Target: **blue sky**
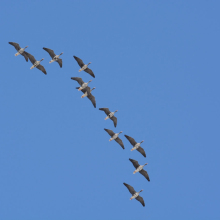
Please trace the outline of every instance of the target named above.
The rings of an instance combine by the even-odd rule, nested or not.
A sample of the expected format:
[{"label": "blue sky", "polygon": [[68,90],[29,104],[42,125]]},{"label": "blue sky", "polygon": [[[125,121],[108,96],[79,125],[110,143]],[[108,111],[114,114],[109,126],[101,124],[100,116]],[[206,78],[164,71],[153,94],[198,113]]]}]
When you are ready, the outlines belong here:
[{"label": "blue sky", "polygon": [[[0,114],[1,119],[0,134],[0,219],[8,220],[15,219],[95,219],[144,219],[195,220],[220,219],[219,204],[220,190],[219,163],[220,145],[219,136],[220,112],[219,95],[219,74],[220,28],[219,1],[47,1],[1,1],[0,6],[1,47]],[[86,82],[92,79],[86,72],[78,72],[79,68],[72,55],[80,57],[85,63],[92,62],[90,66],[96,76],[89,86],[97,88],[93,91],[98,107],[94,109],[89,100],[79,98],[82,94],[75,89],[78,84],[69,78],[76,76],[81,77]],[[46,76],[36,68],[30,71],[31,63],[26,63],[22,56],[15,57],[16,50],[7,42],[17,42],[23,47],[28,45],[27,52],[31,53],[38,60],[45,58],[42,62],[48,74]],[[152,182],[149,182],[140,174],[133,175],[134,168],[128,158],[138,160],[140,164],[148,163],[146,168]],[[144,189],[141,195],[147,205],[143,208],[139,202],[128,199],[132,197],[122,182],[130,183],[137,191]],[[145,140],[142,145],[147,155],[146,159],[136,151],[129,151],[132,147],[123,134],[131,136],[138,141]],[[56,62],[49,65],[50,57],[43,47],[52,48],[56,54],[63,52],[63,67],[61,70]],[[97,109],[108,106],[112,112],[117,109],[118,127],[114,128],[111,120],[104,121],[105,114]],[[115,132],[124,131],[120,136],[125,146],[125,151],[115,142],[109,142],[109,136],[103,128],[111,129]]]}]

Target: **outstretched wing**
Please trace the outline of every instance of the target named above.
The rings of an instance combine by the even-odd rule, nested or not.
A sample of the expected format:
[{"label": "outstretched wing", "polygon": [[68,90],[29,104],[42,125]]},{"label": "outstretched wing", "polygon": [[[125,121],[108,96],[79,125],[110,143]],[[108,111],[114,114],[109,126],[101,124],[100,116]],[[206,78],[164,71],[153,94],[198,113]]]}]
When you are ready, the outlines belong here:
[{"label": "outstretched wing", "polygon": [[60,67],[61,69],[62,67],[62,59],[59,58],[57,61]]},{"label": "outstretched wing", "polygon": [[56,56],[56,55],[53,50],[52,50],[48,48],[43,47],[44,50],[48,52],[52,59]]},{"label": "outstretched wing", "polygon": [[103,129],[111,136],[113,136],[115,134],[112,130],[108,129]]},{"label": "outstretched wing", "polygon": [[137,196],[136,199],[137,200],[144,206],[145,206],[145,204],[143,198],[141,196]]},{"label": "outstretched wing", "polygon": [[78,64],[81,68],[85,65],[81,59],[75,56],[73,56],[77,62]]},{"label": "outstretched wing", "polygon": [[118,136],[115,140],[123,149],[125,149],[124,146],[123,142],[122,141]]},{"label": "outstretched wing", "polygon": [[83,78],[75,77],[71,77],[71,79],[76,81],[82,86],[84,82],[82,79]]},{"label": "outstretched wing", "polygon": [[124,135],[129,141],[134,147],[137,143],[133,138],[127,135]]},{"label": "outstretched wing", "polygon": [[113,115],[110,119],[114,122],[114,125],[116,128],[117,124],[117,118],[114,116]]},{"label": "outstretched wing", "polygon": [[95,108],[96,108],[96,101],[94,96],[90,93],[87,97],[88,97],[88,98],[92,103]]},{"label": "outstretched wing", "polygon": [[95,76],[93,72],[90,68],[86,68],[84,71],[90,74],[91,76],[95,78]]},{"label": "outstretched wing", "polygon": [[145,157],[146,157],[146,154],[143,148],[142,147],[138,147],[137,150],[138,151]]},{"label": "outstretched wing", "polygon": [[29,54],[31,53],[26,52],[26,54],[33,65],[35,63],[36,61],[36,60],[33,55]]},{"label": "outstretched wing", "polygon": [[138,162],[139,161],[134,160],[129,158],[129,159],[132,163],[133,165],[136,169],[140,166]]},{"label": "outstretched wing", "polygon": [[101,110],[105,112],[107,114],[105,115],[109,115],[111,112],[110,113],[109,108],[99,108],[99,110]]},{"label": "outstretched wing", "polygon": [[47,74],[45,68],[40,64],[35,68],[37,68],[42,71],[45,75]]},{"label": "outstretched wing", "polygon": [[20,55],[24,56],[24,57],[27,63],[28,61],[28,56],[26,51],[25,51]]},{"label": "outstretched wing", "polygon": [[147,170],[146,172],[143,168],[141,171],[138,172],[141,173],[149,182],[150,180],[149,176],[147,172]]},{"label": "outstretched wing", "polygon": [[124,183],[123,183],[128,189],[129,191],[132,195],[136,193],[136,192],[133,187],[128,184]]},{"label": "outstretched wing", "polygon": [[15,47],[15,48],[18,52],[21,48],[18,43],[12,42],[10,42],[8,43]]}]

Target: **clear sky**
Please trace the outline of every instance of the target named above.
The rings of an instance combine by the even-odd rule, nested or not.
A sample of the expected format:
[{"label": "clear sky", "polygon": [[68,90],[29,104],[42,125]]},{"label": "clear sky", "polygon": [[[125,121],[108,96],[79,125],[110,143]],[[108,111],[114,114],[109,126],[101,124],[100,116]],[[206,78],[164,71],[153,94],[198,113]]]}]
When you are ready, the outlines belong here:
[{"label": "clear sky", "polygon": [[[219,161],[220,149],[219,133],[220,129],[219,105],[220,85],[219,51],[220,51],[219,1],[170,1],[133,1],[129,0],[107,1],[100,0],[88,1],[81,0],[75,1],[11,1],[1,0],[0,5],[1,51],[0,114],[0,219],[5,220],[73,219],[86,220],[131,220],[135,219],[166,220],[195,220],[220,219]],[[48,74],[45,75],[37,69],[29,69],[33,65],[21,56],[14,57],[16,51],[9,41],[16,42],[22,47],[29,46],[26,50],[38,60],[45,58],[42,62]],[[93,91],[98,107],[95,109],[87,98],[81,99],[82,93],[76,90],[77,83],[69,78],[76,76],[87,82],[92,79],[90,86],[97,88]],[[140,164],[149,163],[145,168],[150,175],[150,183],[140,174],[133,175],[134,168],[128,158],[138,160]],[[136,200],[129,201],[130,194],[122,182],[130,183],[137,191],[144,189],[141,195],[145,201],[145,208]],[[78,72],[79,68],[72,55],[80,57],[85,63],[92,62],[90,66],[96,76],[95,80],[84,72]],[[144,140],[142,145],[147,155],[146,159],[137,151],[130,151],[132,147],[123,134],[131,136],[138,141]],[[111,120],[104,121],[105,114],[97,109],[101,107],[109,107],[111,111],[117,110],[118,125],[115,129]],[[56,54],[63,52],[63,69],[56,63],[49,64],[50,57],[43,47],[52,48]],[[115,142],[109,142],[109,136],[103,128],[111,129],[115,132],[124,131],[120,136],[125,146],[125,151]]]}]

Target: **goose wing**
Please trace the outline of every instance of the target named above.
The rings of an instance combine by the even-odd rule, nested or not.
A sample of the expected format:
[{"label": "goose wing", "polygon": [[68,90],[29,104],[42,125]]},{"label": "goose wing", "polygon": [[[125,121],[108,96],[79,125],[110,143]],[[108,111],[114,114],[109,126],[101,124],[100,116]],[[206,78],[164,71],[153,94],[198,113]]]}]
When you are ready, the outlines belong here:
[{"label": "goose wing", "polygon": [[107,116],[108,115],[111,113],[109,109],[110,108],[99,108],[99,110],[101,110],[105,112]]},{"label": "goose wing", "polygon": [[20,55],[24,56],[24,57],[27,63],[28,61],[28,55],[26,51],[25,51]]},{"label": "goose wing", "polygon": [[124,135],[129,141],[134,147],[137,143],[133,138],[127,135]]},{"label": "goose wing", "polygon": [[115,140],[123,149],[125,149],[124,146],[123,142],[122,141],[118,136]]},{"label": "goose wing", "polygon": [[95,78],[95,76],[93,72],[90,68],[86,68],[84,71],[90,74],[91,76]]},{"label": "goose wing", "polygon": [[136,192],[133,187],[128,184],[124,183],[123,183],[127,188],[132,195],[136,193]]},{"label": "goose wing", "polygon": [[84,82],[82,79],[83,78],[75,77],[71,77],[71,79],[76,81],[82,86]]},{"label": "goose wing", "polygon": [[35,68],[37,68],[42,71],[45,75],[47,74],[45,68],[40,64]]},{"label": "goose wing", "polygon": [[143,148],[142,147],[138,147],[137,150],[138,151],[145,157],[146,157],[146,154]]},{"label": "goose wing", "polygon": [[90,93],[87,97],[92,103],[95,108],[96,108],[96,101],[94,96]]},{"label": "goose wing", "polygon": [[114,116],[113,115],[110,119],[114,122],[114,125],[116,128],[117,124],[117,118]]},{"label": "goose wing", "polygon": [[43,47],[44,50],[48,52],[52,59],[56,56],[56,55],[53,50],[52,50],[48,48]]},{"label": "goose wing", "polygon": [[147,172],[147,170],[146,172],[143,168],[141,171],[138,172],[141,173],[149,182],[150,180],[149,176]]},{"label": "goose wing", "polygon": [[75,60],[76,60],[78,64],[81,68],[85,65],[81,59],[75,56],[73,56]]},{"label": "goose wing", "polygon": [[36,60],[33,55],[29,54],[31,53],[26,52],[26,54],[33,65],[35,63],[36,61]]},{"label": "goose wing", "polygon": [[15,48],[18,52],[21,48],[18,43],[12,42],[10,42],[8,43],[15,47]]},{"label": "goose wing", "polygon": [[141,196],[137,196],[135,199],[139,201],[143,206],[144,208],[145,204],[143,198]]},{"label": "goose wing", "polygon": [[129,159],[132,163],[133,165],[136,169],[140,166],[138,162],[139,161],[134,160],[129,158]]},{"label": "goose wing", "polygon": [[60,67],[61,69],[62,67],[62,59],[59,58],[57,61]]},{"label": "goose wing", "polygon": [[104,129],[111,137],[115,134],[112,130],[108,129]]}]

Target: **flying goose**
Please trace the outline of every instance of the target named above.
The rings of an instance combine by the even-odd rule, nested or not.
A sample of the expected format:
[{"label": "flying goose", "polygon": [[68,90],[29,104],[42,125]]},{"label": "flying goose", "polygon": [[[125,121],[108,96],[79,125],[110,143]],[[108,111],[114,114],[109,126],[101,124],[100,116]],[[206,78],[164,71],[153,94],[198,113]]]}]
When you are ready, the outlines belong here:
[{"label": "flying goose", "polygon": [[92,70],[88,68],[88,65],[92,63],[90,61],[88,64],[84,64],[82,60],[79,58],[75,56],[73,56],[77,62],[78,64],[81,68],[79,71],[80,72],[84,70],[84,71],[88,73],[93,77],[95,78],[95,76]]},{"label": "flying goose", "polygon": [[[90,82],[84,83],[85,82],[81,79],[83,78],[75,77],[71,77],[71,79],[77,81],[81,87],[78,88],[78,92],[79,91],[86,88],[88,85],[92,80],[88,81]],[[88,94],[90,94],[90,91],[87,91]]]},{"label": "flying goose", "polygon": [[128,189],[129,191],[132,195],[133,196],[129,199],[131,200],[135,198],[137,200],[144,206],[145,206],[145,204],[143,199],[140,195],[139,197],[140,192],[144,191],[142,190],[141,190],[138,192],[135,191],[133,187],[128,184],[124,183],[123,183]]},{"label": "flying goose", "polygon": [[[91,89],[88,85],[87,87],[81,90],[81,91],[85,94],[80,97],[83,98],[87,96],[88,99],[90,99],[94,107],[96,108],[96,102],[95,98],[91,93],[91,91],[95,89],[95,87]],[[81,87],[76,87],[76,89],[79,89]]]},{"label": "flying goose", "polygon": [[124,145],[121,139],[118,137],[121,132],[122,134],[122,131],[118,133],[114,133],[113,131],[108,129],[104,129],[111,137],[109,141],[115,140],[123,149],[125,149],[124,146]]},{"label": "flying goose", "polygon": [[49,63],[56,62],[54,61],[58,62],[58,63],[60,67],[61,69],[62,67],[62,59],[58,58],[63,54],[63,52],[58,55],[55,54],[54,51],[48,48],[43,47],[44,50],[48,52],[52,59]]},{"label": "flying goose", "polygon": [[113,111],[115,112],[110,112],[109,108],[99,108],[99,110],[101,110],[105,112],[107,116],[105,119],[106,120],[110,118],[114,123],[115,128],[117,125],[117,118],[113,115],[119,110]]},{"label": "flying goose", "polygon": [[37,68],[40,70],[46,75],[47,73],[45,69],[40,63],[43,59],[44,61],[44,58],[43,58],[39,61],[37,61],[34,57],[34,56],[29,53],[26,52],[28,56],[29,59],[33,65],[30,69],[32,69],[36,67]]},{"label": "flying goose", "polygon": [[21,54],[23,56],[24,56],[25,59],[28,63],[28,59],[27,52],[23,51],[29,46],[27,46],[23,48],[20,47],[18,43],[12,42],[10,42],[8,43],[15,47],[15,48],[18,52],[14,55],[17,56]]},{"label": "flying goose", "polygon": [[141,147],[140,148],[140,144],[144,142],[145,141],[140,141],[142,142],[138,143],[131,137],[127,135],[124,135],[129,141],[133,146],[134,147],[130,150],[132,151],[136,149],[138,150],[136,151],[139,151],[145,158],[146,156],[144,149]]},{"label": "flying goose", "polygon": [[133,165],[136,169],[133,173],[134,174],[138,172],[142,174],[149,182],[150,180],[149,176],[147,172],[147,171],[144,170],[143,167],[148,164],[149,163],[147,163],[143,165],[139,165],[138,161],[134,160],[129,158],[130,162],[131,161]]}]

